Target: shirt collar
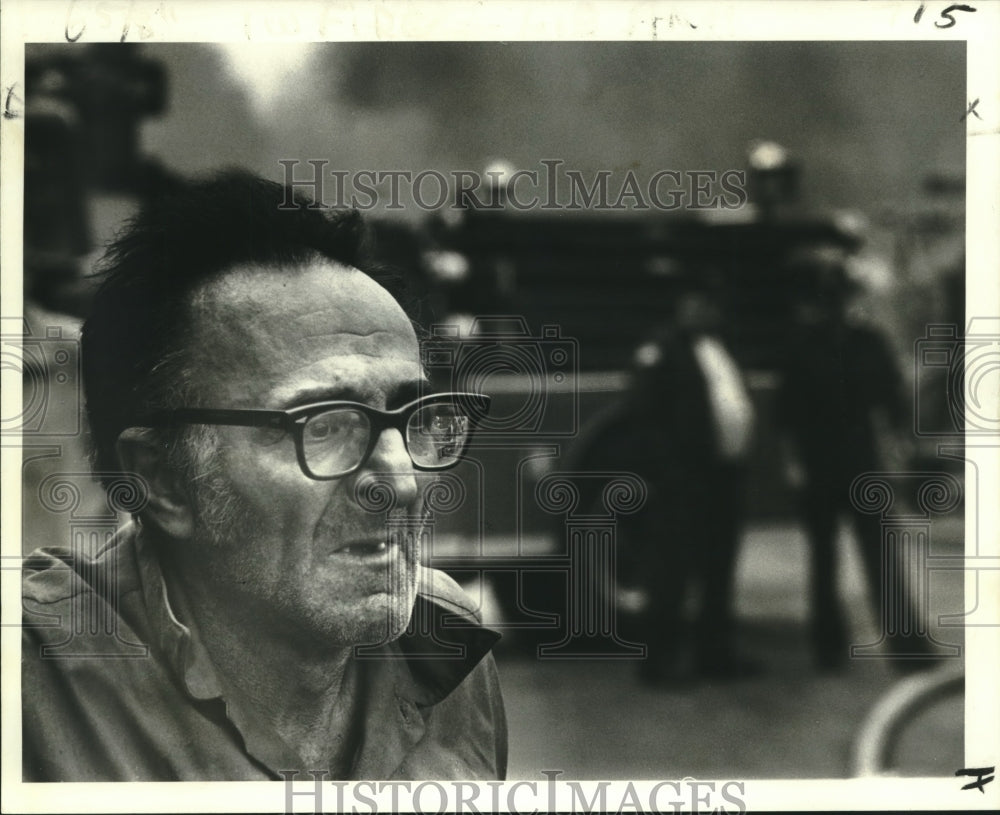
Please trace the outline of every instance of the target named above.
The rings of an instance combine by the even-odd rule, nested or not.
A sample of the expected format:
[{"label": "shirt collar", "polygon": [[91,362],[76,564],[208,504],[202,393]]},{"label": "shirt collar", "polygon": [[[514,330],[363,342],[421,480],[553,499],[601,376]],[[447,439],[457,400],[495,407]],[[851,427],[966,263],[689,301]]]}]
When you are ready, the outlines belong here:
[{"label": "shirt collar", "polygon": [[402,659],[396,659],[402,669],[398,672],[397,689],[399,694],[421,706],[435,705],[452,692],[487,654],[500,638],[500,634],[481,625],[468,608],[468,601],[463,592],[452,582],[433,570],[421,566],[418,594],[410,624],[406,632],[396,642]]},{"label": "shirt collar", "polygon": [[[253,706],[239,689],[217,672],[204,645],[194,629],[181,622],[172,606],[165,578],[154,546],[143,533],[141,525],[137,525],[133,537],[143,592],[152,625],[152,635],[166,657],[169,666],[180,679],[189,696],[198,701],[216,700],[224,706],[225,714],[243,740],[243,745],[248,755],[273,772],[283,769],[298,769],[303,762],[296,751],[254,713]],[[183,597],[177,597],[181,604],[178,609],[187,620],[191,616],[184,614]]]},{"label": "shirt collar", "polygon": [[[421,567],[418,593],[409,629],[393,643],[355,649],[354,669],[362,671],[367,699],[356,771],[375,773],[374,778],[389,772],[408,747],[418,742],[424,731],[424,719],[419,710],[437,704],[457,688],[500,638],[498,633],[482,626],[468,607],[468,600],[456,585],[433,570]],[[226,705],[226,715],[240,733],[248,752],[274,771],[297,766],[298,756],[275,734],[263,731],[250,706],[237,689],[222,681],[196,631],[183,624],[174,613],[157,553],[138,523],[127,525],[120,533],[124,542],[133,544],[151,629],[152,645],[158,648],[193,700],[221,699]],[[372,766],[372,759],[386,766]]]},{"label": "shirt collar", "polygon": [[144,533],[140,524],[130,524],[122,532],[133,541],[144,598],[151,625],[154,646],[158,646],[192,698],[204,700],[222,697],[221,684],[202,643],[193,634],[192,630],[182,623],[175,614],[169,598],[165,578],[155,549]]}]

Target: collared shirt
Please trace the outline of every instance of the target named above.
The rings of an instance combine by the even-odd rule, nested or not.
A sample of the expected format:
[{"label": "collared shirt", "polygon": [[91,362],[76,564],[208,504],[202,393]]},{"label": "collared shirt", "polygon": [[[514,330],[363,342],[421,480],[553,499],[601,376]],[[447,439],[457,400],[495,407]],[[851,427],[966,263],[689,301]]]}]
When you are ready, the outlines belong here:
[{"label": "collared shirt", "polygon": [[282,771],[330,771],[329,779],[503,779],[506,773],[507,729],[495,663],[490,650],[499,635],[481,626],[469,598],[448,576],[423,567],[412,625],[398,641],[357,651],[349,661],[343,682],[352,684],[357,702],[343,736],[348,740],[349,770],[308,766],[239,692],[220,678],[197,635],[174,617],[156,554],[130,524],[93,558],[75,556],[67,549],[41,549],[29,558],[23,585],[24,631],[22,659],[23,771],[24,781],[282,780]]}]

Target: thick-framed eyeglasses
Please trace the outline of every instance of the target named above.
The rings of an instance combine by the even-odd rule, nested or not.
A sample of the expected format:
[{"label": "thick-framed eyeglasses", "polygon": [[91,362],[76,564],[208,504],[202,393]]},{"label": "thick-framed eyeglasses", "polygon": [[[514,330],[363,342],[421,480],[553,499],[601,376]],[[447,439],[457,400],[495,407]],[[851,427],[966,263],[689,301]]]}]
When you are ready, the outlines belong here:
[{"label": "thick-framed eyeglasses", "polygon": [[329,480],[349,475],[359,469],[370,456],[383,430],[391,428],[399,430],[414,466],[420,470],[443,470],[454,466],[464,454],[476,425],[487,413],[491,399],[486,395],[470,393],[442,393],[423,397],[394,410],[382,410],[365,404],[347,401],[330,401],[281,410],[246,409],[180,408],[155,414],[144,421],[143,426],[163,427],[181,424],[201,424],[263,428],[285,431],[293,436],[300,466],[305,475],[316,480]]}]

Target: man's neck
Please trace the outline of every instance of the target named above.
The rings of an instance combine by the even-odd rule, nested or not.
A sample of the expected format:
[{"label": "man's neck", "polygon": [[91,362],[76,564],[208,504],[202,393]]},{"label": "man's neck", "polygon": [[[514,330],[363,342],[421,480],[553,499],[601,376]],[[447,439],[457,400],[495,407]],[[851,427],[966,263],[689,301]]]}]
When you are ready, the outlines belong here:
[{"label": "man's neck", "polygon": [[353,684],[345,681],[351,654],[351,647],[326,648],[304,636],[292,636],[275,624],[273,616],[222,595],[201,577],[212,569],[187,567],[183,551],[176,557],[160,558],[172,611],[191,630],[208,655],[225,690],[232,689],[249,704],[248,714],[265,722],[312,767],[320,768],[345,761],[342,748],[356,696]]}]

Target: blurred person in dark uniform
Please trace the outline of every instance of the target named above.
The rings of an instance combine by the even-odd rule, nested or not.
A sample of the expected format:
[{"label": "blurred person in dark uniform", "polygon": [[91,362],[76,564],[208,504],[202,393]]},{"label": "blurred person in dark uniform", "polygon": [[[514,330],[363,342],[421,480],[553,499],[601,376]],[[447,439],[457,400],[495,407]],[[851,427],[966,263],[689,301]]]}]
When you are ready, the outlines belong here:
[{"label": "blurred person in dark uniform", "polygon": [[[849,304],[862,287],[847,274],[848,248],[830,243],[799,249],[789,262],[789,272],[799,280],[787,346],[779,404],[779,420],[783,426],[786,473],[791,485],[798,490],[799,507],[810,547],[809,587],[811,642],[816,665],[824,670],[844,666],[848,656],[848,632],[837,590],[838,567],[836,541],[838,518],[847,512],[858,541],[871,595],[876,598],[882,577],[880,518],[851,507],[850,488],[853,479],[865,472],[887,469],[887,454],[900,461],[904,456],[900,432],[906,424],[902,378],[888,341],[876,327],[857,323],[850,315]],[[907,647],[902,637],[888,638],[891,651]]]},{"label": "blurred person in dark uniform", "polygon": [[[747,454],[752,440],[754,412],[742,375],[720,336],[721,315],[715,290],[704,282],[686,276],[669,321],[635,353],[630,386],[622,401],[597,424],[575,465],[583,469],[619,469],[637,473],[647,483],[648,499],[639,513],[619,519],[619,601],[626,599],[637,614],[638,630],[628,633],[648,646],[648,657],[641,665],[641,678],[653,684],[687,681],[697,675],[714,678],[736,678],[756,672],[756,665],[738,654],[735,640],[733,607],[736,563],[742,518]],[[697,609],[691,622],[684,618],[689,590],[695,592]]]}]

